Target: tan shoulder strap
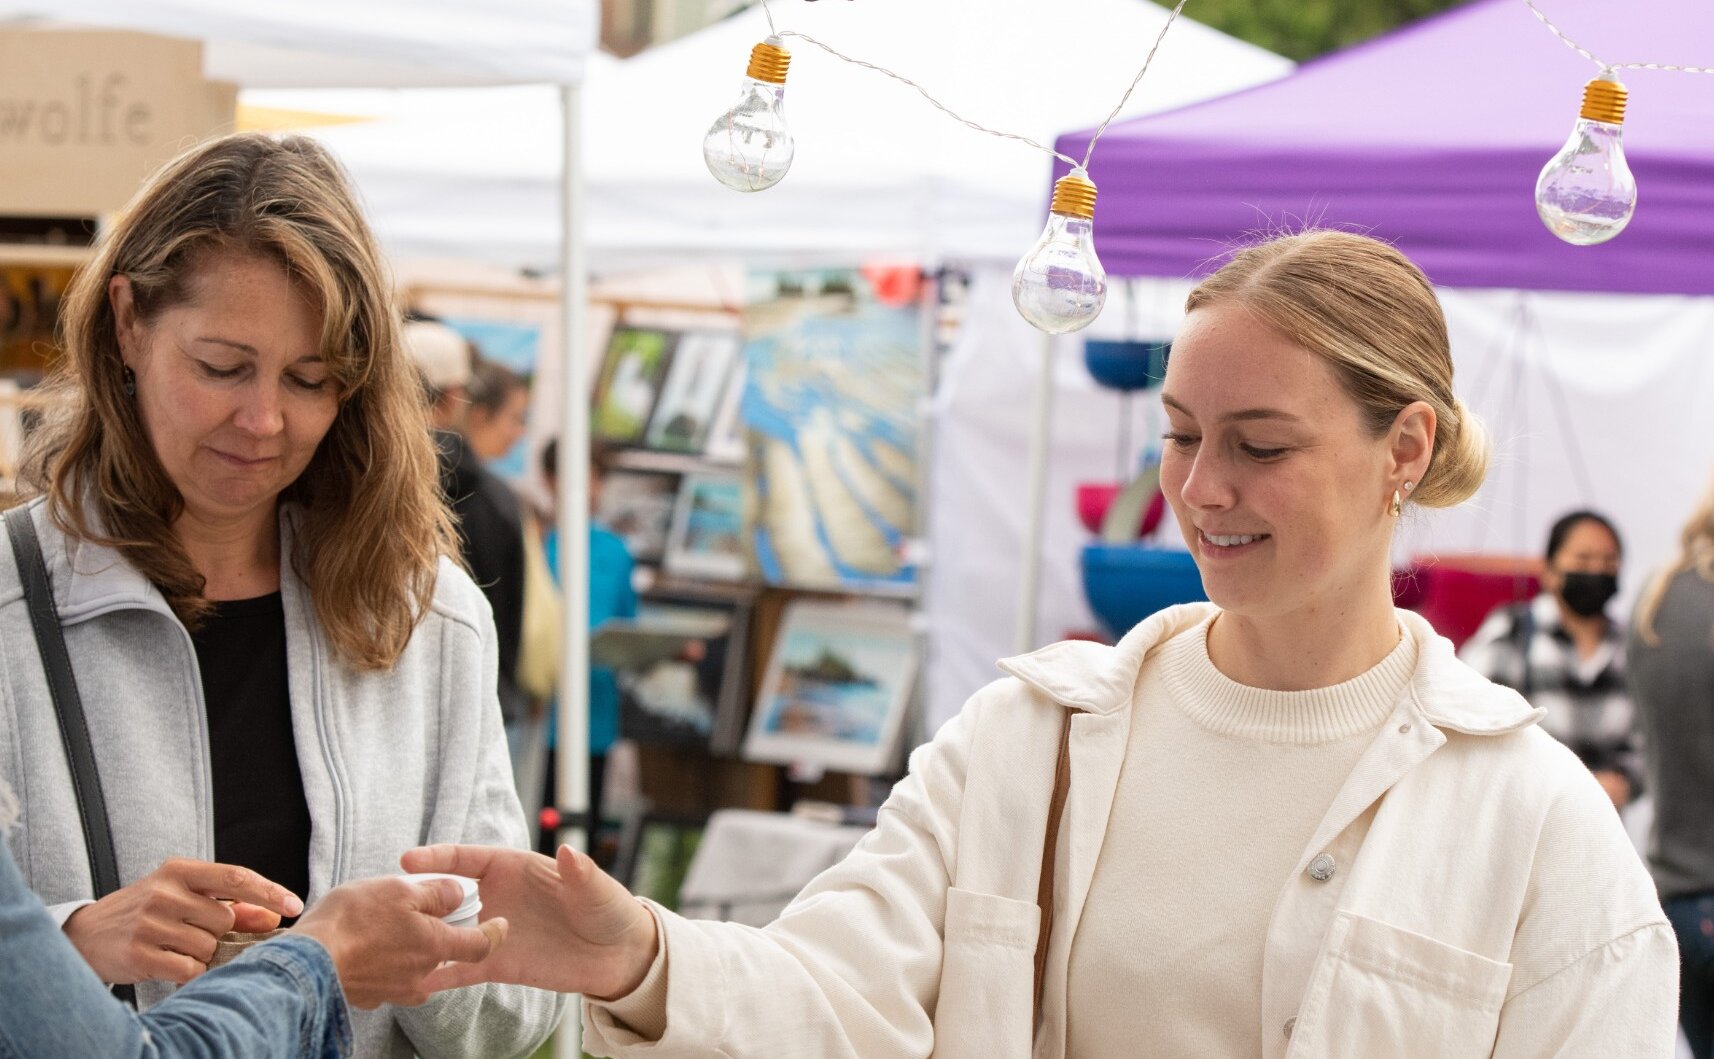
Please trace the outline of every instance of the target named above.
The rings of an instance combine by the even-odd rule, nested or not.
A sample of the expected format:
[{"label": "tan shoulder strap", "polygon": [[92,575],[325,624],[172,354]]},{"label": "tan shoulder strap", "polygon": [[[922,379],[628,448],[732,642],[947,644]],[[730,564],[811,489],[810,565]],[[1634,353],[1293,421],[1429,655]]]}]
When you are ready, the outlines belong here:
[{"label": "tan shoulder strap", "polygon": [[1053,920],[1053,895],[1058,834],[1068,792],[1070,775],[1069,740],[1074,709],[1066,706],[1059,743],[1053,787],[1048,809],[1037,898],[1040,921],[1034,964],[1035,1026],[1039,1028],[1043,1003],[1043,981]]}]

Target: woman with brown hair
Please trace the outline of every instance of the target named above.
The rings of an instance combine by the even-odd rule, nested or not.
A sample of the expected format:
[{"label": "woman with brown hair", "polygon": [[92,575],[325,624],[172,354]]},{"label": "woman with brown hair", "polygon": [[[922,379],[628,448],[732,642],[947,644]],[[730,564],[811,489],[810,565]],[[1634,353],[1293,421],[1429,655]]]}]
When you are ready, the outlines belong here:
[{"label": "woman with brown hair", "polygon": [[407,867],[479,876],[485,907],[512,922],[512,940],[483,967],[440,971],[440,981],[524,980],[586,994],[586,1047],[597,1054],[1087,1059],[1117,1055],[1475,1059],[1670,1057],[1675,970],[1672,937],[1644,872],[1601,788],[1570,752],[1536,727],[1540,712],[1471,671],[1419,616],[1393,608],[1389,574],[1393,529],[1407,508],[1456,506],[1480,487],[1488,456],[1483,431],[1454,395],[1446,322],[1427,278],[1389,245],[1326,230],[1283,238],[1243,251],[1192,293],[1163,384],[1170,429],[1161,482],[1213,602],[1165,609],[1110,646],[1068,641],[1000,664],[1004,672],[915,755],[869,836],[764,929],[689,921],[633,898],[582,856],[438,846],[406,854]]},{"label": "woman with brown hair", "polygon": [[[23,874],[103,981],[135,984],[148,1004],[204,970],[223,931],[262,931],[297,909],[222,903],[206,884],[211,862],[244,866],[309,903],[344,881],[395,871],[400,850],[429,838],[523,846],[527,832],[510,777],[497,702],[494,626],[483,598],[459,566],[415,372],[400,344],[398,314],[374,239],[336,163],[310,139],[236,135],[195,147],[159,172],[106,231],[64,302],[61,356],[46,387],[50,417],[28,442],[21,479],[84,709],[122,886],[96,898],[74,779],[11,550],[0,549],[0,776],[18,792],[24,813],[10,843]],[[358,1056],[526,1055],[551,1033],[562,1011],[560,997],[516,986],[487,986],[353,1017]]]},{"label": "woman with brown hair", "polygon": [[1714,788],[1714,487],[1712,483],[1682,531],[1679,555],[1670,566],[1656,575],[1638,605],[1627,650],[1631,663],[1632,694],[1645,740],[1644,768],[1656,801],[1648,848],[1648,858],[1660,895],[1679,941],[1681,960],[1680,1022],[1696,1059],[1714,1059],[1714,804],[1709,797]]}]

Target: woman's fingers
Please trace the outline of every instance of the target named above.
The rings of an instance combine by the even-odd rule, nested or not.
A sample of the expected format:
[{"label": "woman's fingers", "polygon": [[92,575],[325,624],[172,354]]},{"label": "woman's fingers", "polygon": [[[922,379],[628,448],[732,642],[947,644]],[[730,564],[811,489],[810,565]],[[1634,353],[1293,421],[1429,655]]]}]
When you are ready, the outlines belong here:
[{"label": "woman's fingers", "polygon": [[419,912],[438,918],[443,917],[457,910],[463,902],[463,888],[451,879],[430,879],[426,880],[413,880],[409,882],[412,893],[410,907]]},{"label": "woman's fingers", "polygon": [[188,889],[206,897],[246,902],[286,916],[296,916],[303,912],[302,901],[283,887],[246,868],[239,866],[187,860],[174,860],[163,865],[163,871],[168,871]]},{"label": "woman's fingers", "polygon": [[194,893],[185,892],[176,894],[161,893],[157,898],[157,910],[154,914],[161,918],[179,921],[216,937],[236,928],[236,911],[232,905]]},{"label": "woman's fingers", "polygon": [[409,873],[445,873],[480,879],[490,871],[496,853],[512,851],[479,846],[441,844],[408,850],[401,858],[401,865]]},{"label": "woman's fingers", "polygon": [[436,993],[449,989],[460,988],[488,981],[485,963],[449,963],[429,973],[422,981],[422,988],[429,993]]},{"label": "woman's fingers", "polygon": [[228,929],[243,933],[266,933],[277,929],[281,923],[281,916],[274,911],[244,902],[235,902],[228,906],[233,918],[232,924]]},{"label": "woman's fingers", "polygon": [[218,948],[218,937],[200,928],[184,923],[158,923],[148,942],[170,953],[191,958],[205,967],[213,958]]},{"label": "woman's fingers", "polygon": [[486,960],[503,942],[509,926],[505,919],[492,919],[477,928],[448,928],[448,934],[440,953],[444,960],[462,964],[475,964]]},{"label": "woman's fingers", "polygon": [[182,985],[199,976],[207,970],[207,962],[166,948],[160,948],[143,959],[143,980],[162,980]]}]

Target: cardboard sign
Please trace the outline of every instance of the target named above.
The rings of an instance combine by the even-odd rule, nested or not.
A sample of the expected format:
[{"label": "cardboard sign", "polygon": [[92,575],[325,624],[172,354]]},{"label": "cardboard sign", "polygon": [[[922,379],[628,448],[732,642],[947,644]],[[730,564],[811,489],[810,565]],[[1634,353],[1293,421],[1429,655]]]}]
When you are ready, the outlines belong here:
[{"label": "cardboard sign", "polygon": [[160,165],[200,139],[232,128],[236,104],[235,86],[203,80],[200,42],[121,31],[0,30],[0,214],[87,216],[113,211],[129,200],[144,179]]}]

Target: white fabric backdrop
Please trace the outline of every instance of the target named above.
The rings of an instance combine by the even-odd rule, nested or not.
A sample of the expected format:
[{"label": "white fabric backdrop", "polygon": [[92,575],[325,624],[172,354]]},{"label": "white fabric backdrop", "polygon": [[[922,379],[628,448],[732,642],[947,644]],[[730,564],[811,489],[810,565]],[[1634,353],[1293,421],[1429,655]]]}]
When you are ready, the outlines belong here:
[{"label": "white fabric backdrop", "polygon": [[[1399,534],[1399,557],[1488,551],[1536,554],[1553,519],[1574,507],[1594,506],[1616,519],[1627,546],[1622,607],[1635,596],[1648,571],[1671,557],[1681,523],[1714,472],[1714,298],[1442,290],[1453,341],[1457,388],[1494,435],[1495,458],[1486,486],[1472,502],[1450,512],[1413,512]],[[931,652],[926,684],[928,731],[954,715],[968,695],[999,675],[993,661],[1011,653],[1026,513],[1024,480],[1042,338],[1020,320],[1010,302],[1009,273],[997,268],[976,277],[967,324],[947,361],[936,409],[930,533],[934,548],[928,599]],[[1083,600],[1077,555],[1090,537],[1075,517],[1075,484],[1113,477],[1120,411],[1119,396],[1095,386],[1083,366],[1081,337],[1072,335],[1056,343],[1056,395],[1037,626],[1042,643],[1097,624]],[[1091,336],[1166,337],[1176,330],[1189,282],[1138,279],[1135,309],[1128,313],[1125,288],[1118,284]],[[1148,442],[1140,397],[1132,433],[1136,449]],[[1182,547],[1170,517],[1156,537]]]},{"label": "white fabric backdrop", "polygon": [[547,84],[575,84],[581,79],[585,58],[596,49],[597,10],[595,0],[485,0],[480,5],[459,0],[0,0],[0,24],[64,25],[138,30],[205,41],[205,75],[249,87],[322,87]]}]

